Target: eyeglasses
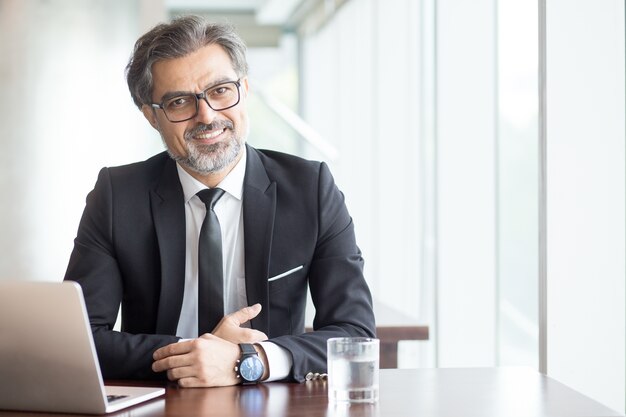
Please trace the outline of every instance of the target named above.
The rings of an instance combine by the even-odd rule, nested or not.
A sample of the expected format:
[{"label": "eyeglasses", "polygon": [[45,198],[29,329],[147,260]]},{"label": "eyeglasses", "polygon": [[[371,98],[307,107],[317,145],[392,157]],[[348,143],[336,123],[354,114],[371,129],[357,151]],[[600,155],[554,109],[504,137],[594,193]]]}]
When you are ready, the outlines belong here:
[{"label": "eyeglasses", "polygon": [[212,86],[200,93],[193,93],[176,95],[165,99],[159,104],[153,103],[149,104],[154,108],[159,108],[163,110],[167,119],[171,122],[181,122],[189,120],[193,118],[197,115],[199,107],[199,100],[203,99],[207,103],[209,107],[215,111],[222,111],[236,106],[240,100],[240,80],[224,82],[218,85]]}]

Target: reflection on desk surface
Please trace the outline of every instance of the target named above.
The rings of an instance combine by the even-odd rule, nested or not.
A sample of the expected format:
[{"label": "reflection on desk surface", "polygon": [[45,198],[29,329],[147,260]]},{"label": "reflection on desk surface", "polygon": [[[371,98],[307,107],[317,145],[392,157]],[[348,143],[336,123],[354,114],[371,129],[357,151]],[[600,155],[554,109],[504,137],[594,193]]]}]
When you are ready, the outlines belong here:
[{"label": "reflection on desk surface", "polygon": [[203,389],[181,389],[174,387],[168,388],[166,410],[166,415],[232,416],[279,416],[286,415],[290,399],[289,384],[279,383],[264,384]]}]

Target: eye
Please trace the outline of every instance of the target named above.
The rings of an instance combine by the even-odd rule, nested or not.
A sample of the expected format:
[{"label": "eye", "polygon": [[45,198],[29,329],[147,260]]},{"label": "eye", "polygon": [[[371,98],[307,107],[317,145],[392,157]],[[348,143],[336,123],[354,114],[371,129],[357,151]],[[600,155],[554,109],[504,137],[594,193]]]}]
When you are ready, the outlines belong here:
[{"label": "eye", "polygon": [[222,85],[218,86],[211,90],[209,94],[213,97],[217,98],[222,96],[232,94],[233,90],[232,86],[229,84],[225,85]]},{"label": "eye", "polygon": [[190,96],[179,96],[181,97],[176,97],[171,99],[166,103],[165,107],[169,110],[174,110],[183,108],[190,105],[192,102],[192,100]]}]

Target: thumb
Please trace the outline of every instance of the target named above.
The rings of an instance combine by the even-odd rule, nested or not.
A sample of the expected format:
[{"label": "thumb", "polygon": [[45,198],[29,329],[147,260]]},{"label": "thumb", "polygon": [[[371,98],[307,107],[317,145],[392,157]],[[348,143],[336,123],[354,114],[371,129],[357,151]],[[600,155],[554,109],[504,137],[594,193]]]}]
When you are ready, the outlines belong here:
[{"label": "thumb", "polygon": [[238,326],[249,321],[254,318],[259,314],[262,309],[262,305],[258,303],[251,306],[245,307],[231,314],[231,318],[235,321]]}]

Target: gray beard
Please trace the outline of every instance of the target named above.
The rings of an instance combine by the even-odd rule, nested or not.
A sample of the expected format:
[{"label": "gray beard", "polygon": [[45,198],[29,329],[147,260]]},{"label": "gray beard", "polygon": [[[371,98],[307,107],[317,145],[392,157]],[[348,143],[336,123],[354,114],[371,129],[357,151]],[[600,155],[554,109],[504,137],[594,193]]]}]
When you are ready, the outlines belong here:
[{"label": "gray beard", "polygon": [[236,160],[242,149],[242,141],[234,135],[229,141],[217,143],[209,145],[197,144],[187,140],[187,156],[174,155],[168,148],[167,150],[171,158],[184,166],[202,175],[210,174],[220,172],[232,164]]}]

